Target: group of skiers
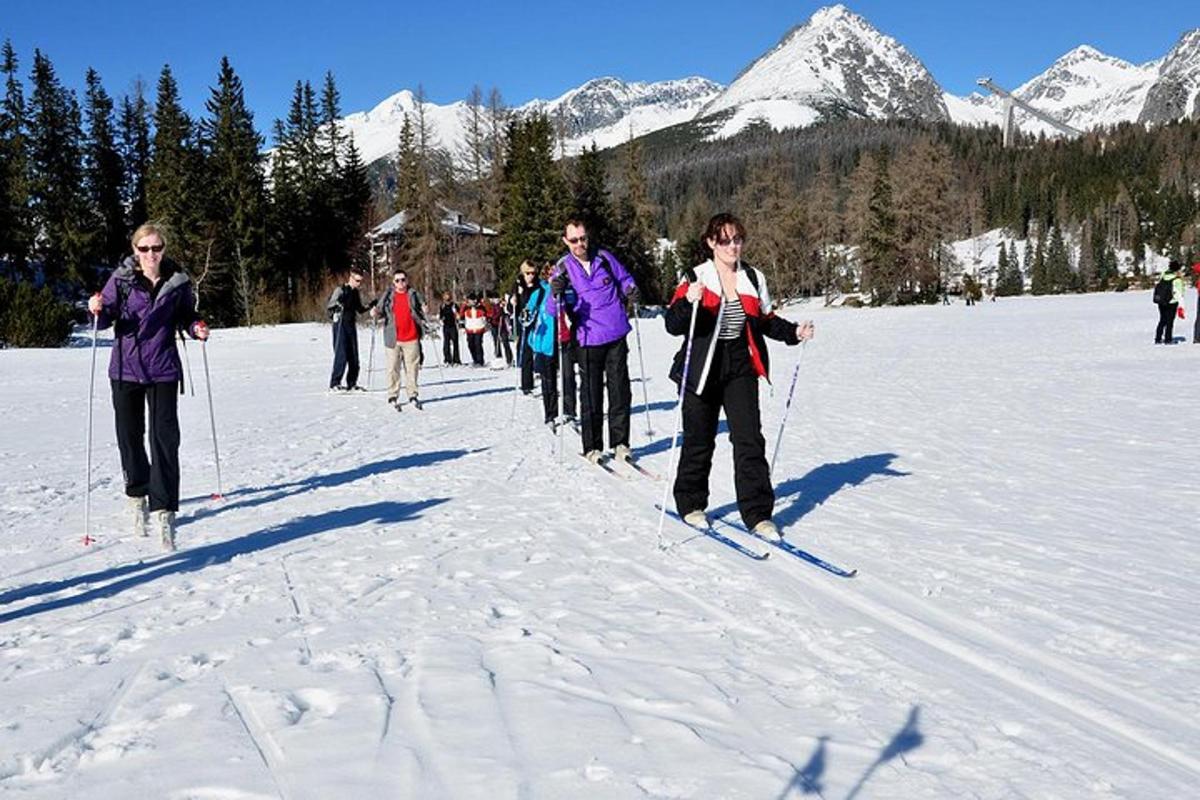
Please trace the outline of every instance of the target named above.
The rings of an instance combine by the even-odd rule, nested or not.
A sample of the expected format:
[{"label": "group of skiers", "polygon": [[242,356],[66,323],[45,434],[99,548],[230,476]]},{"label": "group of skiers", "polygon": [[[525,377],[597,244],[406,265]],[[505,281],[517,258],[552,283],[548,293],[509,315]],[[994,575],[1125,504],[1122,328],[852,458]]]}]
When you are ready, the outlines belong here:
[{"label": "group of skiers", "polygon": [[[746,229],[737,217],[723,213],[711,218],[703,237],[712,257],[683,275],[665,315],[667,332],[683,339],[669,373],[679,386],[683,437],[673,492],[679,514],[689,524],[706,528],[711,464],[721,409],[729,419],[738,507],[747,529],[776,542],[781,537],[772,519],[774,499],[761,424],[757,379],[768,376],[767,337],[794,345],[813,337],[812,321],[797,325],[775,315],[763,273],[740,262]],[[478,294],[457,308],[445,294],[439,314],[445,339],[443,357],[448,364],[458,362],[458,323],[461,318],[475,362],[482,363],[482,335],[491,328],[497,359],[508,339],[505,306],[511,308],[522,392],[533,395],[535,370],[541,377],[544,420],[553,427],[578,420],[584,458],[597,465],[608,459],[603,442],[605,417],[612,461],[633,464],[630,442],[629,305],[636,309],[640,294],[634,279],[613,254],[591,242],[583,220],[569,219],[561,237],[568,251],[554,264],[523,263],[512,294],[485,304]],[[125,485],[137,533],[147,533],[147,515],[153,514],[165,548],[174,549],[179,495],[177,393],[182,391],[182,374],[173,336],[184,329],[196,339],[207,340],[208,326],[196,315],[191,279],[164,255],[168,237],[161,225],[146,224],[132,238],[134,253],[88,303],[98,328],[116,327],[110,374]],[[357,316],[366,313],[381,324],[388,368],[387,401],[400,410],[400,374],[403,370],[408,403],[420,410],[419,373],[423,358],[421,339],[429,324],[423,300],[402,269],[394,270],[389,287],[367,304],[361,299],[362,270],[352,269],[346,283],[334,290],[327,304],[335,354],[330,390],[358,389]],[[150,408],[150,459],[144,450],[144,410]]]},{"label": "group of skiers", "polygon": [[1191,280],[1197,290],[1197,301],[1193,331],[1193,343],[1200,344],[1200,263],[1193,264],[1190,270],[1192,277],[1188,277],[1188,270],[1180,262],[1172,260],[1160,275],[1155,285],[1152,298],[1158,309],[1159,318],[1155,334],[1155,344],[1175,344],[1174,333],[1174,323],[1176,318],[1183,320],[1187,317],[1184,306],[1187,280]]}]

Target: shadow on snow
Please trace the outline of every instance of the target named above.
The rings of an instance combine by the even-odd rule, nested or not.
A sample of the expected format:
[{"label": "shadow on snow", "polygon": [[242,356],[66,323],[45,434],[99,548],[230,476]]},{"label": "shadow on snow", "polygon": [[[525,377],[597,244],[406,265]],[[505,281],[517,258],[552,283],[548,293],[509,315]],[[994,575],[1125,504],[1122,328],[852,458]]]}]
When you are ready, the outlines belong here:
[{"label": "shadow on snow", "polygon": [[117,595],[129,589],[148,584],[160,578],[197,571],[213,565],[227,563],[236,557],[262,551],[300,539],[345,528],[351,528],[367,524],[384,525],[406,522],[417,519],[429,508],[447,502],[448,498],[435,498],[417,502],[401,503],[388,501],[295,518],[279,525],[226,541],[205,545],[154,558],[57,581],[46,582],[8,591],[0,596],[0,605],[29,597],[50,594],[81,585],[90,587],[78,594],[48,600],[0,615],[0,623],[33,616],[51,610],[85,604],[93,600]]},{"label": "shadow on snow", "polygon": [[[903,726],[880,752],[846,796],[846,800],[855,798],[878,768],[897,758],[903,762],[906,754],[920,747],[924,742],[924,737],[919,728],[919,718],[920,706],[913,706]],[[785,800],[795,792],[804,795],[816,795],[823,798],[825,790],[823,780],[827,767],[827,748],[828,736],[821,736],[818,741],[816,749],[803,767],[797,769],[793,777],[783,789],[776,800]]]},{"label": "shadow on snow", "polygon": [[[258,507],[319,488],[337,487],[369,477],[412,467],[423,467],[458,458],[474,453],[483,452],[486,447],[473,450],[444,450],[410,454],[366,464],[336,473],[314,475],[297,481],[266,486],[248,487],[232,490],[224,495],[225,499],[270,492],[263,496],[223,503],[217,507],[201,509],[189,516],[179,520],[178,527],[234,509]],[[207,499],[205,495],[185,499],[184,503]]]}]

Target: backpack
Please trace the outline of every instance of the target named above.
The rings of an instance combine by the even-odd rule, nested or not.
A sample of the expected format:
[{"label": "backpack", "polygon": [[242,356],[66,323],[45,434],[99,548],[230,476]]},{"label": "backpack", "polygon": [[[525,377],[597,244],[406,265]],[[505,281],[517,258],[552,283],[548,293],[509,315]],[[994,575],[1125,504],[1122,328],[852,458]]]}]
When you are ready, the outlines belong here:
[{"label": "backpack", "polygon": [[1153,303],[1160,305],[1167,305],[1171,303],[1173,299],[1173,278],[1169,279],[1165,276],[1158,281],[1153,290]]}]

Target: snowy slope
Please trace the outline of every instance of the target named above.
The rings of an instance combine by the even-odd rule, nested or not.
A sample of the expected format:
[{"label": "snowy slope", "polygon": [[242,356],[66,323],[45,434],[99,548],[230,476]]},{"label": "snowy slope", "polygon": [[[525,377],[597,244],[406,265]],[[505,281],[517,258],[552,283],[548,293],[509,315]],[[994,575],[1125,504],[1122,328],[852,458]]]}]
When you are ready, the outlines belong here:
[{"label": "snowy slope", "polygon": [[[1158,73],[1158,62],[1139,66],[1105,54],[1088,45],[1082,45],[1065,54],[1045,71],[1012,91],[1016,97],[1080,130],[1137,119],[1146,101],[1147,95]],[[1002,98],[990,95],[986,98],[974,93],[965,98],[947,98],[947,106],[954,121],[961,124],[1003,124]],[[1060,135],[1055,129],[1018,108],[1016,114],[1018,126],[1027,133],[1044,133],[1048,136]]]},{"label": "snowy slope", "polygon": [[757,116],[777,128],[794,126],[796,118],[808,120],[819,116],[845,114],[880,119],[907,117],[929,120],[949,119],[940,88],[922,64],[894,39],[880,33],[865,20],[840,4],[820,9],[806,23],[791,30],[775,47],[748,66],[722,93],[703,108],[702,117],[728,109],[745,109],[753,105],[761,112]]},{"label": "snowy slope", "polygon": [[[657,482],[612,478],[565,452],[541,425],[537,400],[513,397],[513,370],[425,369],[425,412],[387,410],[380,392],[344,397],[325,394],[329,330],[316,324],[215,332],[209,347],[226,501],[208,500],[215,486],[198,349],[190,351],[201,393],[181,399],[184,475],[179,554],[124,536],[119,472],[106,384],[97,386],[93,512],[98,545],[80,546],[88,350],[0,351],[3,481],[0,485],[0,792],[7,798],[541,798],[1131,798],[1191,796],[1200,774],[1200,676],[1194,464],[1177,426],[1158,424],[1200,391],[1200,347],[1152,348],[1148,292],[865,311],[791,309],[816,319],[818,338],[804,349],[772,346],[776,390],[762,389],[765,435],[773,443],[794,365],[801,377],[776,471],[777,517],[796,546],[861,573],[843,581],[781,551],[759,564],[668,522],[669,553],[655,547]],[[653,434],[646,437],[641,384],[634,383],[633,447],[651,469],[666,473],[674,394],[665,372],[677,344],[649,319],[642,323]],[[728,514],[733,498],[729,444],[722,437],[715,458],[712,509]]]},{"label": "snowy slope", "polygon": [[1142,122],[1153,123],[1164,123],[1185,117],[1200,118],[1200,27],[1185,33],[1159,64],[1157,78],[1150,88],[1145,106],[1138,119]]},{"label": "snowy slope", "polygon": [[[632,136],[639,136],[692,119],[701,107],[721,90],[721,86],[703,78],[693,77],[652,83],[626,82],[616,78],[595,79],[552,100],[533,100],[512,110],[517,114],[545,113],[554,121],[564,124],[566,152],[571,155],[595,142],[602,149],[626,142]],[[405,114],[415,116],[416,104],[412,91],[404,90],[386,99],[372,110],[349,115],[343,120],[346,130],[353,135],[366,163],[394,153],[398,145]],[[446,150],[461,162],[466,163],[471,109],[464,101],[443,106],[426,101],[424,108],[436,146]]]}]

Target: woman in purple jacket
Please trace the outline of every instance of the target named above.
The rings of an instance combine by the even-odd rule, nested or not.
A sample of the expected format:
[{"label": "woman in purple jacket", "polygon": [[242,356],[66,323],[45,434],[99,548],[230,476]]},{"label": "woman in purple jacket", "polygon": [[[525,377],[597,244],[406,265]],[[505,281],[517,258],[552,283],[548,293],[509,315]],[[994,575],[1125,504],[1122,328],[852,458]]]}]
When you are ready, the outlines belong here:
[{"label": "woman in purple jacket", "polygon": [[[176,401],[182,389],[182,372],[175,340],[177,330],[187,329],[194,339],[208,339],[208,325],[197,317],[191,279],[179,266],[164,256],[167,240],[163,226],[146,222],[132,236],[133,253],[112,274],[102,292],[89,299],[89,311],[96,316],[98,329],[114,328],[114,341],[109,369],[119,451],[136,535],[147,535],[147,516],[152,513],[165,549],[175,550],[175,518],[179,501],[179,427]],[[150,458],[145,451],[145,407],[150,410]]]}]

